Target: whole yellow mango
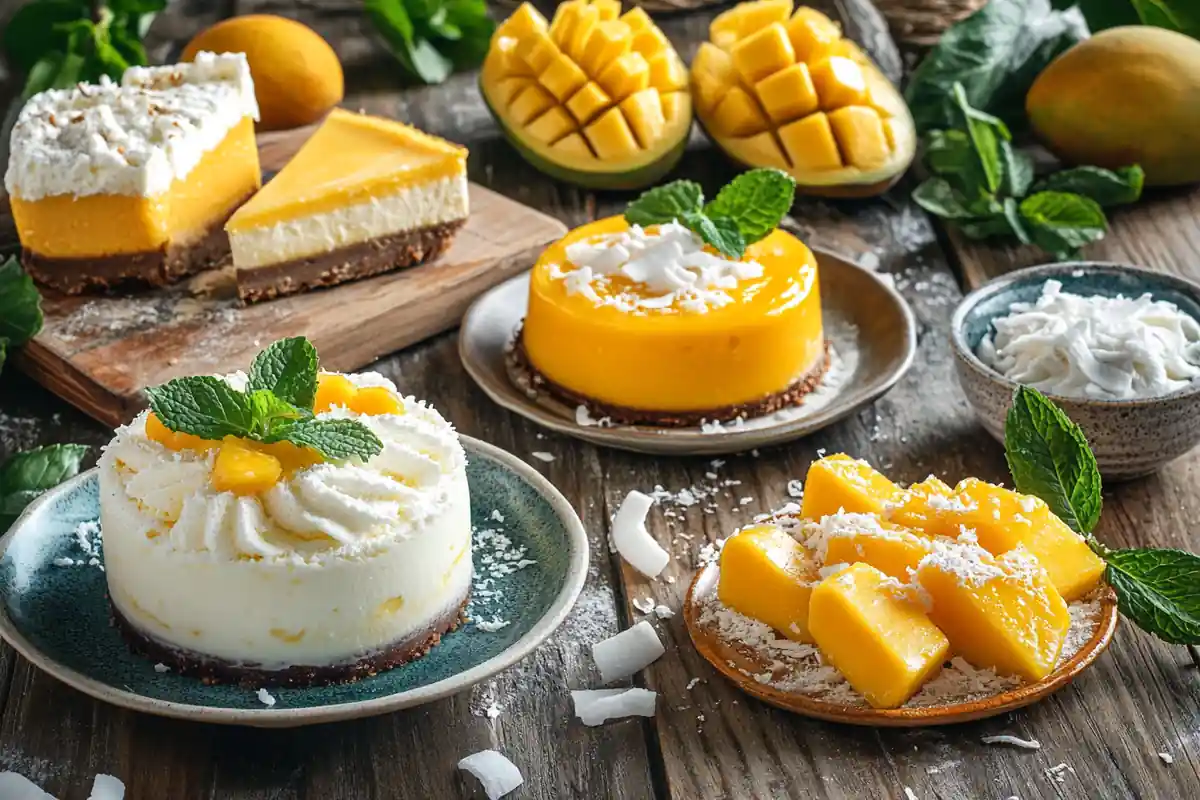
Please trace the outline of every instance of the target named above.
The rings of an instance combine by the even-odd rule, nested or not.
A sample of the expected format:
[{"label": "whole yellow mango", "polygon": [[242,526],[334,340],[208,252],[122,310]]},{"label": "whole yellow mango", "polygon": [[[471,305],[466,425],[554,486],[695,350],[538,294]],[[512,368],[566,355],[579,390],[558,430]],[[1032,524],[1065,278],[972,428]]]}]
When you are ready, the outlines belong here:
[{"label": "whole yellow mango", "polygon": [[1145,171],[1145,185],[1175,185],[1200,181],[1200,42],[1177,32],[1147,26],[1130,26],[1108,29],[1078,44],[1051,62],[1035,81],[1026,98],[1026,109],[1032,128],[1051,151],[1068,163],[1115,168],[1139,163]]},{"label": "whole yellow mango", "polygon": [[344,77],[342,67],[332,47],[312,29],[296,21],[273,15],[247,15],[227,19],[203,31],[190,41],[183,51],[182,61],[191,61],[200,51],[245,53],[255,85],[255,92],[260,111],[259,130],[276,130],[296,127],[317,121],[342,100],[344,93]]}]

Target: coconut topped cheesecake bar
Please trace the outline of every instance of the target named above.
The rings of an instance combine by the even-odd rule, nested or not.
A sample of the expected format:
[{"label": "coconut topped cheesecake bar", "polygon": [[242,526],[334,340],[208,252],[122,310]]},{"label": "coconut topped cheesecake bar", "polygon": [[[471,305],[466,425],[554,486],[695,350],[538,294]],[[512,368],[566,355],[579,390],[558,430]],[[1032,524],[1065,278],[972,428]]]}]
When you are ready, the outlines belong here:
[{"label": "coconut topped cheesecake bar", "polygon": [[162,285],[199,270],[215,266],[228,256],[228,242],[222,226],[235,209],[261,186],[261,178],[253,127],[259,113],[245,55],[200,53],[193,63],[127,70],[119,86],[104,77],[99,84],[41,92],[26,102],[14,127],[5,181],[23,251],[23,263],[37,280],[70,294],[129,281]]},{"label": "coconut topped cheesecake bar", "polygon": [[[108,586],[115,621],[135,650],[180,672],[215,680],[300,685],[351,679],[396,666],[424,654],[460,622],[472,579],[470,507],[463,449],[451,425],[430,406],[398,392],[392,382],[375,373],[348,375],[316,372],[315,354],[305,340],[286,340],[267,349],[247,374],[182,379],[151,390],[152,408],[118,430],[100,460],[101,520]],[[207,422],[182,424],[172,412],[182,404],[206,410]],[[313,366],[309,375],[288,375],[286,365],[306,362]],[[220,409],[205,402],[220,396]]]}]

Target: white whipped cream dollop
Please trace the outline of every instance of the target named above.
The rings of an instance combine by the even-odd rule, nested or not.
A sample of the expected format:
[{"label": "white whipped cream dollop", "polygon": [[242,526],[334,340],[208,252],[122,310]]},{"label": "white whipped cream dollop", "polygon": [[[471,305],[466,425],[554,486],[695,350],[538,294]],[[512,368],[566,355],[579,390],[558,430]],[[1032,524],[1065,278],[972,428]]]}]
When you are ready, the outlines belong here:
[{"label": "white whipped cream dollop", "polygon": [[1160,396],[1183,388],[1200,375],[1200,323],[1170,302],[1156,301],[1147,293],[1139,298],[1084,296],[1063,292],[1061,282],[1048,279],[1036,303],[1013,303],[1009,314],[992,321],[996,332],[987,334],[977,350],[982,361],[1007,378],[1047,393],[1073,397],[1120,400]]},{"label": "white whipped cream dollop", "polygon": [[258,120],[258,110],[246,55],[199,53],[194,62],[158,67],[132,67],[126,71],[119,86],[105,77],[96,85],[80,84],[71,89],[49,90],[33,96],[22,109],[12,132],[10,158],[4,184],[9,194],[31,201],[55,195],[117,194],[151,196],[167,191],[174,180],[186,177],[206,153],[216,148],[245,116]]},{"label": "white whipped cream dollop", "polygon": [[[565,249],[568,265],[552,265],[550,277],[563,281],[569,295],[582,295],[598,306],[611,306],[627,313],[642,313],[674,307],[687,312],[702,313],[735,302],[728,291],[736,289],[741,281],[763,277],[763,267],[755,261],[732,261],[707,251],[703,240],[689,229],[675,222],[657,226],[653,233],[633,224],[627,231],[596,236],[570,244]],[[617,290],[610,279],[616,275],[642,287],[643,291]],[[609,290],[601,294],[598,288]]]}]

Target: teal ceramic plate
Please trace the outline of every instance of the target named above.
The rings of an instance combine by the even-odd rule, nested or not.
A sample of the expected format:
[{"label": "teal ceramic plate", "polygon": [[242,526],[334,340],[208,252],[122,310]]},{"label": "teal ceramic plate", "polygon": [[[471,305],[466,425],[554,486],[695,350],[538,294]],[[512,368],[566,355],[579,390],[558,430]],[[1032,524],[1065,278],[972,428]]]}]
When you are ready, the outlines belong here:
[{"label": "teal ceramic plate", "polygon": [[[305,689],[267,689],[277,702],[271,709],[259,701],[255,690],[232,686],[208,686],[199,680],[155,671],[153,663],[132,654],[110,623],[104,572],[84,559],[76,530],[98,518],[98,477],[94,469],[48,492],[31,505],[0,542],[0,635],[35,665],[82,692],[109,703],[153,714],[215,723],[273,727],[289,727],[368,716],[406,708],[457,693],[506,668],[532,652],[566,618],[586,579],[589,546],[581,522],[566,500],[545,478],[511,454],[468,437],[461,437],[467,452],[476,556],[490,552],[490,536],[479,532],[499,529],[535,563],[497,580],[494,588],[503,588],[501,600],[471,609],[482,618],[507,620],[510,624],[490,633],[468,623],[449,635],[426,656],[410,664],[355,683]],[[60,565],[67,558],[84,562],[69,566]]]}]

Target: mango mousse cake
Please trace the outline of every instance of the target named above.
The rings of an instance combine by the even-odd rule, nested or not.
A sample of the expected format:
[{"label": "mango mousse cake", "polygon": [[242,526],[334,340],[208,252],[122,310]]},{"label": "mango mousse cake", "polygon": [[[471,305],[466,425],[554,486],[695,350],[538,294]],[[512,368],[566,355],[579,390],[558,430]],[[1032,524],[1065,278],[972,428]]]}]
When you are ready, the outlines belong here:
[{"label": "mango mousse cake", "polygon": [[276,342],[256,359],[248,374],[180,379],[149,390],[152,408],[118,430],[100,460],[101,523],[108,586],[114,620],[134,650],[177,671],[211,680],[306,685],[352,679],[403,664],[424,654],[460,623],[472,580],[470,504],[463,449],[451,425],[427,404],[401,395],[390,381],[375,373],[347,375],[317,371],[316,353],[305,339]]},{"label": "mango mousse cake", "polygon": [[370,276],[432,260],[448,248],[457,230],[465,223],[469,209],[465,149],[396,121],[335,109],[286,166],[228,221],[226,228],[231,244],[238,292],[243,301],[256,301]]},{"label": "mango mousse cake", "polygon": [[[739,177],[702,211],[698,185],[683,181],[656,188],[631,205],[625,217],[611,217],[577,228],[544,252],[532,270],[528,309],[514,354],[532,369],[536,382],[567,401],[619,422],[682,426],[767,414],[797,403],[820,382],[829,361],[822,326],[817,264],[812,253],[799,239],[775,227],[792,202],[792,179],[775,170],[758,170]],[[730,225],[742,199],[762,180],[774,185],[775,208],[765,211],[771,221],[738,234],[744,248],[723,252],[676,217],[705,213]],[[657,216],[652,212],[663,192],[680,192],[697,208],[686,214],[673,205]]]},{"label": "mango mousse cake", "polygon": [[1041,501],[970,477],[952,488],[934,477],[904,490],[864,462],[836,454],[810,466],[802,505],[763,519],[729,537],[721,552],[716,602],[722,607],[767,625],[797,648],[809,647],[819,664],[833,668],[866,703],[875,708],[895,708],[911,702],[954,658],[952,669],[966,688],[979,690],[981,676],[992,676],[994,685],[1006,688],[1045,679],[1081,642],[1071,635],[1075,606],[1085,611],[1095,603],[1086,599],[1100,585],[1105,563]]},{"label": "mango mousse cake", "polygon": [[162,286],[194,272],[220,265],[230,254],[223,226],[234,210],[262,185],[253,125],[259,114],[245,55],[199,53],[191,64],[127,69],[119,86],[104,77],[99,84],[38,93],[25,104],[14,127],[5,182],[22,248],[22,262],[38,281],[68,294],[130,282]]}]

